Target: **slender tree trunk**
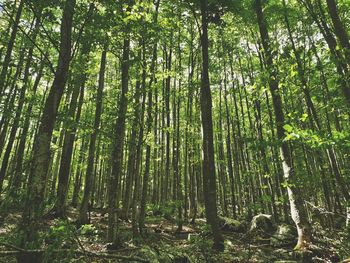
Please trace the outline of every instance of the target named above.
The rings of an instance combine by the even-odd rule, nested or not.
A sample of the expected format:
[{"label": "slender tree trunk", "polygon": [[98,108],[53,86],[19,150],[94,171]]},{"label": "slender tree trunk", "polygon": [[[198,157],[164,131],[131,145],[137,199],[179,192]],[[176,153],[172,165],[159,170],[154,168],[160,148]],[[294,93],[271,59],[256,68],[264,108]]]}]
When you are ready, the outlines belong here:
[{"label": "slender tree trunk", "polygon": [[349,37],[345,27],[343,23],[340,18],[338,11],[338,8],[335,0],[326,0],[328,11],[332,20],[333,25],[335,34],[339,40],[340,44],[343,48],[344,50],[345,60],[344,62],[348,64],[348,68],[350,65],[350,61],[349,63],[350,57],[350,46]]},{"label": "slender tree trunk", "polygon": [[[21,75],[23,69],[24,57],[24,51],[22,50],[17,67],[10,86],[10,92],[7,99],[4,104],[4,113],[2,116],[0,123],[0,149],[3,149],[6,141],[8,129],[11,120],[12,110],[15,106],[14,105],[16,97],[19,91],[17,84],[16,85],[17,80]],[[1,154],[0,152],[0,158],[1,156],[2,152]]]},{"label": "slender tree trunk", "polygon": [[207,220],[211,227],[214,239],[214,248],[220,250],[224,249],[224,241],[219,228],[218,222],[216,198],[216,184],[215,167],[214,154],[213,135],[212,112],[212,103],[210,87],[209,74],[208,37],[208,21],[207,0],[201,0],[202,34],[201,32],[202,55],[202,73],[201,94],[200,98],[201,104],[201,116],[202,120],[203,142],[203,189],[205,193],[204,197],[205,203],[205,208]]},{"label": "slender tree trunk", "polygon": [[88,212],[89,207],[89,203],[91,195],[93,180],[93,175],[95,160],[95,152],[97,136],[99,132],[101,119],[103,99],[103,94],[105,79],[106,60],[107,54],[107,46],[105,46],[102,52],[100,65],[99,78],[96,100],[95,117],[93,129],[90,139],[87,168],[85,176],[84,193],[82,202],[80,208],[79,212],[79,216],[77,220],[77,225],[87,224],[89,223]]},{"label": "slender tree trunk", "polygon": [[[78,204],[79,192],[81,185],[83,171],[82,171],[84,160],[85,151],[87,147],[86,139],[84,137],[81,143],[78,159],[77,165],[75,173],[75,178],[73,192],[72,201],[72,205],[73,207],[77,207]],[[82,97],[82,92],[81,95]]]},{"label": "slender tree trunk", "polygon": [[10,38],[8,42],[5,57],[2,66],[0,74],[0,96],[1,96],[5,89],[6,78],[10,62],[11,62],[11,58],[14,45],[17,33],[22,12],[24,5],[25,0],[21,0],[17,9],[16,15],[13,23],[12,26]]},{"label": "slender tree trunk", "polygon": [[[60,33],[60,49],[57,69],[53,83],[46,101],[42,115],[38,132],[35,138],[33,158],[29,177],[28,188],[21,226],[24,231],[24,235],[21,244],[22,247],[31,246],[31,243],[36,240],[39,226],[38,221],[43,214],[44,210],[44,201],[46,182],[50,159],[50,145],[59,105],[65,86],[71,58],[71,39],[73,15],[76,2],[75,0],[67,0],[64,7]],[[27,262],[38,262],[38,260],[23,254],[26,258]]]},{"label": "slender tree trunk", "polygon": [[227,96],[228,96],[227,91],[227,83],[226,64],[224,59],[224,75],[225,73],[224,82],[224,96],[225,108],[226,120],[227,128],[226,145],[227,157],[228,167],[228,171],[230,182],[231,197],[232,213],[233,218],[236,218],[236,209],[237,203],[236,205],[235,186],[235,180],[233,170],[232,156],[231,145],[231,130],[230,113],[228,105]]},{"label": "slender tree trunk", "polygon": [[[142,50],[142,79],[141,83],[142,97],[142,102],[140,110],[139,108],[140,113],[139,122],[139,128],[137,148],[137,152],[135,169],[134,191],[133,195],[132,210],[132,224],[133,236],[136,237],[140,234],[139,230],[140,202],[140,198],[142,193],[144,189],[141,183],[142,175],[142,169],[141,164],[142,164],[144,132],[144,120],[147,94],[146,85],[146,80],[147,74],[146,67],[147,69],[146,58],[146,51],[144,39],[143,38],[141,42]],[[148,180],[149,176],[147,173],[145,178],[143,176],[143,184],[148,192]]]},{"label": "slender tree trunk", "polygon": [[[172,54],[173,50],[171,45],[168,55],[167,50],[165,50],[166,60],[166,73],[169,74],[166,79],[165,82],[165,104],[166,126],[166,152],[165,173],[165,178],[164,185],[162,190],[164,193],[164,201],[168,201],[168,196],[170,181],[170,127],[171,118],[170,115],[170,100],[171,92],[170,94],[171,78],[170,74],[172,67]],[[171,34],[171,39],[173,39],[173,31]]]},{"label": "slender tree trunk", "polygon": [[[26,114],[20,138],[18,147],[16,153],[16,157],[14,161],[14,178],[11,186],[10,193],[13,197],[17,197],[17,193],[20,188],[22,182],[24,181],[22,177],[24,153],[29,129],[31,116],[30,113],[32,112],[33,104],[33,100],[31,100],[26,108]],[[32,96],[35,96],[41,79],[43,74],[44,62],[41,62],[41,64],[32,88]]]},{"label": "slender tree trunk", "polygon": [[121,175],[123,161],[125,129],[126,114],[128,103],[127,93],[128,93],[129,68],[129,64],[130,42],[129,35],[124,39],[123,48],[123,52],[121,66],[122,70],[121,75],[121,94],[119,100],[119,105],[118,114],[115,127],[115,140],[111,158],[112,162],[112,172],[109,184],[108,195],[108,228],[107,239],[111,242],[115,243],[117,241],[116,228],[117,213],[116,209],[117,191],[119,184],[119,179]]},{"label": "slender tree trunk", "polygon": [[[79,122],[81,113],[82,103],[78,103],[79,93],[81,98],[83,98],[84,87],[87,77],[87,73],[83,71],[83,73],[79,73],[74,88],[68,111],[68,116],[70,121],[74,120],[73,127],[65,131],[63,146],[62,151],[62,155],[60,161],[60,167],[58,175],[58,179],[57,200],[56,200],[54,212],[57,217],[66,217],[66,202],[68,191],[70,172],[73,151],[73,147],[77,130],[77,125]],[[89,52],[88,44],[84,44],[82,51],[81,58],[82,68],[86,64],[87,56]]]},{"label": "slender tree trunk", "polygon": [[[150,164],[151,150],[151,146],[149,142],[146,146],[145,167],[143,181],[141,198],[140,207],[140,212],[138,221],[139,229],[140,234],[142,235],[142,231],[144,227],[146,205],[148,194],[148,183],[150,175],[150,170],[151,162]],[[151,134],[152,130],[153,118],[153,97],[152,86],[154,81],[155,75],[156,64],[158,44],[159,43],[155,42],[153,47],[152,62],[151,60],[150,72],[151,76],[148,85],[148,92],[147,96],[148,98],[147,113],[147,117],[146,124],[147,122],[146,134]],[[154,16],[154,23],[157,23],[158,11],[160,0],[155,3],[155,10],[156,12]],[[146,67],[144,60],[144,67]]]},{"label": "slender tree trunk", "polygon": [[255,7],[261,40],[264,51],[269,73],[269,84],[273,102],[277,131],[277,138],[281,141],[280,154],[282,161],[284,176],[284,178],[287,184],[287,189],[289,200],[292,218],[298,230],[298,242],[295,248],[298,249],[302,249],[307,247],[311,241],[311,227],[308,221],[300,190],[294,180],[295,174],[294,176],[295,171],[293,166],[291,153],[288,142],[284,141],[284,127],[285,122],[282,101],[279,91],[278,85],[279,86],[277,70],[274,64],[272,52],[269,41],[269,37],[264,16],[263,13],[261,0],[255,0]]}]

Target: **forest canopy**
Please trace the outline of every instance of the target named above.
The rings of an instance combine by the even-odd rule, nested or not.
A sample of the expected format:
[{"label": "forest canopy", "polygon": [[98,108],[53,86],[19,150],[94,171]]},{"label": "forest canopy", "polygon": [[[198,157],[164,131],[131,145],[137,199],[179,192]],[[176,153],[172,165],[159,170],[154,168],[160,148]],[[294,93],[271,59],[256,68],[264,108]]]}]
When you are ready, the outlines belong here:
[{"label": "forest canopy", "polygon": [[97,0],[0,0],[0,262],[187,262],[346,262],[350,255],[350,110],[350,2],[345,0]]}]

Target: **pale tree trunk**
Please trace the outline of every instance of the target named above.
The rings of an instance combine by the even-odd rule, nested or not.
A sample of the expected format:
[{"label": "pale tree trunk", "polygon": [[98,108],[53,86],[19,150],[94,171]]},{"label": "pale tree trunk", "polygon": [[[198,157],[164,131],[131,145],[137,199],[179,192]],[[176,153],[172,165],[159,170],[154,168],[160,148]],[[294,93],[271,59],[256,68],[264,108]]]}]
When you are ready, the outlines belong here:
[{"label": "pale tree trunk", "polygon": [[287,189],[292,218],[297,228],[298,234],[298,242],[295,249],[303,249],[307,247],[311,241],[311,227],[308,221],[306,212],[300,190],[297,184],[294,180],[295,176],[295,172],[293,167],[291,151],[288,142],[284,141],[284,127],[285,121],[283,109],[282,99],[279,93],[279,84],[277,70],[274,64],[272,52],[270,45],[269,37],[265,20],[263,13],[261,0],[255,0],[255,7],[262,45],[264,50],[267,67],[269,74],[269,84],[272,97],[277,131],[277,136],[281,143],[280,150],[280,155],[282,162],[284,177],[284,179],[287,184]]}]

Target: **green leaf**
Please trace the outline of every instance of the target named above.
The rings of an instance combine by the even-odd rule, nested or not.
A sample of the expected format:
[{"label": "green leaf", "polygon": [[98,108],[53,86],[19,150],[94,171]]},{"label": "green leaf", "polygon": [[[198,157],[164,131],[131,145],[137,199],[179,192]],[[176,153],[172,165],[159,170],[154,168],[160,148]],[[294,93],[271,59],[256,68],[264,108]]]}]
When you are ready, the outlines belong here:
[{"label": "green leaf", "polygon": [[283,127],[285,131],[290,132],[292,132],[293,128],[291,125],[287,124],[286,123]]}]

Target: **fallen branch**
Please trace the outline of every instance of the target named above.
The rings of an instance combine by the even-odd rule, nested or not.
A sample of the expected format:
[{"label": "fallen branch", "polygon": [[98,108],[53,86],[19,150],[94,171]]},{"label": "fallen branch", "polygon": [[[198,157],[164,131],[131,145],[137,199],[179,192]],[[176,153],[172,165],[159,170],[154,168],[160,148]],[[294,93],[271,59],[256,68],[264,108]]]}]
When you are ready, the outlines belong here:
[{"label": "fallen branch", "polygon": [[342,214],[337,213],[329,211],[328,212],[325,208],[317,206],[310,202],[306,201],[305,203],[310,206],[313,211],[317,210],[320,214],[329,215],[336,215],[341,217],[346,218],[346,216]]},{"label": "fallen branch", "polygon": [[[116,259],[120,259],[130,261],[134,261],[147,263],[151,262],[149,260],[143,259],[139,257],[133,256],[125,256],[112,254],[106,253],[94,253],[96,252],[85,251],[86,254],[91,257],[103,258]],[[80,251],[75,251],[73,252],[79,255],[84,255],[84,252]]]},{"label": "fallen branch", "polygon": [[0,246],[9,247],[7,248],[13,249],[17,251],[21,251],[25,252],[25,249],[20,248],[16,246],[6,243],[0,242]]},{"label": "fallen branch", "polygon": [[[135,261],[144,263],[148,263],[151,261],[134,256],[125,256],[108,253],[98,253],[87,251],[63,249],[56,249],[51,251],[53,252],[51,253],[72,253],[78,256],[90,257],[99,258],[114,259],[118,259],[126,261]],[[17,256],[24,253],[25,254],[43,254],[47,250],[39,249],[27,250],[14,246],[10,244],[2,243],[0,243],[0,245],[10,248],[15,250],[5,251],[0,251],[0,255],[5,256]]]}]

